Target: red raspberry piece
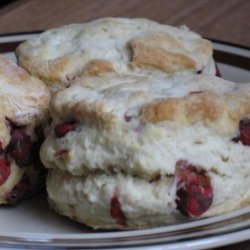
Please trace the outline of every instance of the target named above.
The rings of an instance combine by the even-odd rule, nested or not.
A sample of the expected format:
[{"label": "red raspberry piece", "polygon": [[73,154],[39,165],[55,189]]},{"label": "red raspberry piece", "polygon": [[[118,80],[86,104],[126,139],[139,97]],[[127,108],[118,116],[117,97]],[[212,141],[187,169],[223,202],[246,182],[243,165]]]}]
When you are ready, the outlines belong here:
[{"label": "red raspberry piece", "polygon": [[110,202],[110,212],[111,216],[115,219],[117,224],[124,226],[128,225],[126,223],[126,219],[121,208],[121,205],[119,201],[117,196],[115,196],[117,195],[113,196]]},{"label": "red raspberry piece", "polygon": [[10,172],[10,167],[9,162],[6,161],[2,159],[0,159],[0,185],[1,185],[7,180],[9,176],[11,171]]},{"label": "red raspberry piece", "polygon": [[55,133],[57,137],[61,137],[65,136],[68,132],[73,131],[76,129],[76,124],[74,123],[62,123],[64,124],[60,124],[55,127]]},{"label": "red raspberry piece", "polygon": [[197,167],[191,164],[184,160],[181,160],[176,163],[176,170],[177,186],[176,197],[177,195],[176,202],[177,208],[180,212],[186,216],[190,217],[194,217],[199,216],[208,210],[208,209],[212,203],[213,196],[213,192],[210,179],[205,170]]},{"label": "red raspberry piece", "polygon": [[126,115],[125,114],[124,119],[126,122],[130,122],[132,118],[132,116]]},{"label": "red raspberry piece", "polygon": [[245,118],[241,120],[239,125],[240,135],[240,139],[244,145],[246,145],[250,146],[250,120],[249,118]]},{"label": "red raspberry piece", "polygon": [[19,128],[13,128],[11,132],[11,140],[9,144],[7,149],[7,153],[15,160],[18,165],[23,166],[27,166],[31,164],[33,159],[32,158],[32,153],[31,155],[32,149],[32,145],[31,138],[21,127]]},{"label": "red raspberry piece", "polygon": [[63,156],[68,153],[68,150],[66,149],[60,149],[56,151],[55,156],[59,158],[62,156]]}]

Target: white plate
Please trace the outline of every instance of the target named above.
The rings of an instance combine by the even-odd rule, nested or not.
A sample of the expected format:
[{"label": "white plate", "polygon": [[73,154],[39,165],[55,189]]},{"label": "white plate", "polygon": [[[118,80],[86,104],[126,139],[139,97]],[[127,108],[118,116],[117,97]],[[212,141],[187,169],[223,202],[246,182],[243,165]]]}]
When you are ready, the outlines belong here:
[{"label": "white plate", "polygon": [[[152,229],[120,232],[121,231],[96,231],[78,224],[66,218],[60,216],[49,210],[44,193],[34,198],[24,202],[17,207],[0,207],[0,247],[4,249],[14,247],[15,249],[27,247],[34,249],[76,248],[87,249],[119,249],[140,250],[145,249],[156,250],[173,249],[177,250],[184,249],[190,250],[210,248],[215,247],[222,246],[250,239],[250,207],[215,217],[162,227]],[[250,82],[249,63],[250,52],[247,48],[241,47],[235,45],[218,42],[214,42],[215,54],[221,74],[225,78],[237,82]],[[13,51],[15,47],[21,41],[36,35],[37,34],[16,34],[18,35],[0,36],[0,53],[3,53],[7,56],[14,59],[14,55]]]}]

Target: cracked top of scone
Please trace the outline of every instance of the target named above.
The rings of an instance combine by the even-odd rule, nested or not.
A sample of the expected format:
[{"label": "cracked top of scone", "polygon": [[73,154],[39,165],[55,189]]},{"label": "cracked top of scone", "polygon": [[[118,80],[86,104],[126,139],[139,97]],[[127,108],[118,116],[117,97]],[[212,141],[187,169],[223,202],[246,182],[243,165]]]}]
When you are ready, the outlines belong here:
[{"label": "cracked top of scone", "polygon": [[212,45],[210,41],[201,38],[201,36],[191,31],[185,26],[178,28],[160,24],[146,19],[106,18],[82,24],[73,24],[54,29],[48,30],[35,38],[27,41],[22,44],[17,48],[16,52],[18,63],[32,74],[38,77],[48,84],[52,90],[60,89],[65,86],[76,76],[96,76],[111,72],[115,72],[119,74],[134,74],[145,75],[157,73],[171,75],[175,74],[206,73],[214,75],[215,73],[214,63],[212,59]]},{"label": "cracked top of scone", "polygon": [[13,62],[3,56],[0,56],[0,135],[1,145],[3,148],[8,144],[10,139],[9,128],[7,124],[9,120],[14,123],[18,125],[35,127],[43,120],[47,114],[50,100],[50,93],[46,85],[39,80],[35,78],[30,76],[26,71],[17,65]]},{"label": "cracked top of scone", "polygon": [[52,102],[51,113],[53,118],[52,129],[41,150],[41,156],[44,163],[48,168],[58,168],[68,171],[74,175],[83,175],[93,172],[101,171],[106,173],[119,172],[135,175],[151,180],[160,175],[174,175],[176,162],[183,159],[217,173],[231,176],[236,170],[247,171],[247,166],[250,162],[249,147],[241,141],[242,137],[239,133],[239,124],[242,119],[247,119],[250,112],[250,84],[237,84],[212,76],[194,75],[183,77],[177,76],[172,78],[128,76],[108,76],[87,78],[89,77],[80,78],[68,88],[57,93]]}]

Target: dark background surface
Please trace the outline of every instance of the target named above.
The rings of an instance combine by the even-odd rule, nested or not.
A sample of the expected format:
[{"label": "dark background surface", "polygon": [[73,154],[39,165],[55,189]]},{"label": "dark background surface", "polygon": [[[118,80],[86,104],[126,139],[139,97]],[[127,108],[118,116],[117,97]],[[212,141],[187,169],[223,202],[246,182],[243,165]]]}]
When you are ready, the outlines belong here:
[{"label": "dark background surface", "polygon": [[[149,18],[164,23],[172,25],[180,25],[185,24],[192,29],[206,37],[213,38],[250,47],[250,0],[16,0],[0,9],[0,33],[5,33],[38,30],[42,30],[67,24],[74,22],[82,22],[102,17],[109,16],[142,17]],[[0,0],[1,4],[8,1]]]}]

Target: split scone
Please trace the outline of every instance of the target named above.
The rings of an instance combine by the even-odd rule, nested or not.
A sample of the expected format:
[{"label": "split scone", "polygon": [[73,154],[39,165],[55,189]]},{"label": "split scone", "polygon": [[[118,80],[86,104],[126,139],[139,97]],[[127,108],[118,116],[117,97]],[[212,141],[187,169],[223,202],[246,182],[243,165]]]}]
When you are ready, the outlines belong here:
[{"label": "split scone", "polygon": [[45,170],[41,165],[39,158],[39,149],[42,137],[41,130],[41,126],[47,117],[50,98],[50,93],[46,86],[39,80],[30,76],[26,71],[4,57],[0,55],[0,204],[15,204],[19,201],[33,194],[44,186],[45,180]]},{"label": "split scone", "polygon": [[180,221],[188,217],[205,217],[227,212],[250,204],[250,84],[236,84],[213,76],[193,75],[184,77],[176,76],[172,78],[136,76],[111,76],[81,78],[68,88],[58,92],[52,101],[51,112],[53,119],[51,130],[41,149],[40,155],[45,166],[50,169],[47,181],[47,188],[50,206],[57,212],[94,228],[111,229],[127,229],[151,227]]},{"label": "split scone", "polygon": [[16,53],[18,64],[24,68],[31,74],[38,77],[48,84],[52,90],[56,90],[68,85],[76,76],[96,76],[111,72],[115,72],[118,74],[137,74],[141,75],[156,74],[165,74],[163,75],[203,73],[215,75],[215,68],[212,56],[212,45],[210,41],[202,39],[200,35],[190,31],[187,27],[183,26],[179,28],[161,24],[145,19],[105,18],[86,23],[80,24],[73,24],[54,29],[48,30],[35,38],[27,41],[22,44],[17,48]]}]

